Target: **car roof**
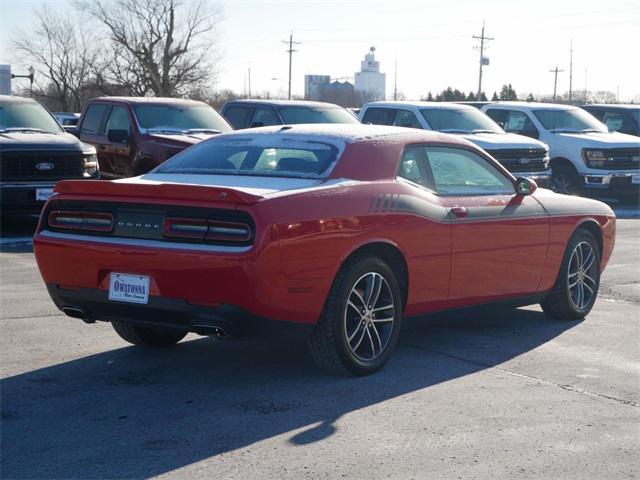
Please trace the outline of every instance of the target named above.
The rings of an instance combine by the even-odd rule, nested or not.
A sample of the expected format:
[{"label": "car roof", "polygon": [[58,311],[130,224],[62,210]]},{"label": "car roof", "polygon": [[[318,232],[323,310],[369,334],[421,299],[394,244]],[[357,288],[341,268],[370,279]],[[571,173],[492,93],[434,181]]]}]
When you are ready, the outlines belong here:
[{"label": "car roof", "polygon": [[498,102],[491,102],[488,106],[510,107],[515,108],[537,110],[537,109],[554,110],[564,110],[575,109],[580,108],[574,105],[536,102],[512,101],[502,101]]},{"label": "car roof", "polygon": [[461,137],[439,132],[401,127],[377,125],[358,124],[303,124],[270,126],[240,130],[225,133],[215,137],[219,139],[237,136],[284,135],[302,140],[328,141],[330,143],[356,143],[369,142],[374,143],[383,139],[395,142],[410,143],[445,143],[468,146],[474,145]]},{"label": "car roof", "polygon": [[640,104],[587,104],[580,107],[584,108],[595,107],[599,108],[616,109],[640,109]]},{"label": "car roof", "polygon": [[225,105],[238,104],[258,104],[262,105],[285,106],[308,107],[328,107],[343,108],[338,105],[332,103],[303,100],[290,100],[268,99],[239,99],[235,100],[230,100],[225,103]]},{"label": "car roof", "polygon": [[158,97],[136,97],[114,96],[100,96],[90,100],[93,101],[112,101],[130,104],[151,104],[158,105],[156,104],[175,105],[177,104],[182,105],[206,105],[206,103],[200,101],[180,98]]},{"label": "car roof", "polygon": [[13,103],[39,103],[35,100],[30,98],[18,96],[8,95],[0,95],[0,103],[6,103],[4,104]]},{"label": "car roof", "polygon": [[417,101],[378,101],[376,102],[371,102],[364,105],[363,108],[376,107],[400,107],[429,108],[450,109],[454,109],[458,110],[462,109],[477,110],[475,107],[461,103],[451,102],[439,102]]}]

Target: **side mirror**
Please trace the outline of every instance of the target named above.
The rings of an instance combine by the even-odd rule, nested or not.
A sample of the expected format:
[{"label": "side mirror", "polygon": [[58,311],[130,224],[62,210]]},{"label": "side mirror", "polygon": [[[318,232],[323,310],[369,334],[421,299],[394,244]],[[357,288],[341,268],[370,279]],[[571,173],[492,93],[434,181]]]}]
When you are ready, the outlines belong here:
[{"label": "side mirror", "polygon": [[519,177],[516,181],[516,193],[523,196],[530,195],[536,191],[538,187],[535,181],[531,179],[524,177]]},{"label": "side mirror", "polygon": [[129,132],[126,130],[117,130],[108,130],[107,135],[108,140],[113,143],[120,143],[125,144],[129,142],[130,136]]},{"label": "side mirror", "polygon": [[80,138],[80,131],[78,127],[74,125],[70,125],[68,126],[63,126],[64,131],[77,137],[78,138]]}]

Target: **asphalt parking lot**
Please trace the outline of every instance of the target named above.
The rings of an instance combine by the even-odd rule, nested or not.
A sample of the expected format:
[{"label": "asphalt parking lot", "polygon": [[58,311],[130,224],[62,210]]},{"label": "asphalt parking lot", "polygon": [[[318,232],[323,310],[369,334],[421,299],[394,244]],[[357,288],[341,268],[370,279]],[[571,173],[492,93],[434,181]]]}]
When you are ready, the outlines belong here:
[{"label": "asphalt parking lot", "polygon": [[406,325],[397,352],[383,371],[367,378],[341,378],[318,373],[300,342],[246,340],[222,341],[190,335],[174,349],[161,351],[128,347],[105,322],[87,326],[56,311],[41,281],[28,240],[32,223],[26,222],[5,233],[0,257],[1,453],[2,478],[134,478],[160,476],[187,478],[274,478],[536,478],[599,479],[637,478],[640,467],[640,221],[636,210],[630,209],[618,223],[616,251],[602,279],[600,297],[592,313],[584,321],[564,322],[547,320],[538,307],[460,313],[423,319]]}]

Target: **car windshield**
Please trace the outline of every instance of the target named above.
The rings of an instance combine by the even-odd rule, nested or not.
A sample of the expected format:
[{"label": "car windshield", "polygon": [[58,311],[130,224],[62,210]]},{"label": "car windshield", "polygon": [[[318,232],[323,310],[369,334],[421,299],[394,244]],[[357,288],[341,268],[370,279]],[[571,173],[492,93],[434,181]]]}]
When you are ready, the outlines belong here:
[{"label": "car windshield", "polygon": [[141,128],[145,129],[149,132],[168,133],[193,133],[197,132],[208,133],[218,133],[231,131],[231,127],[225,121],[214,109],[206,105],[159,105],[138,105],[134,107],[136,117]]},{"label": "car windshield", "polygon": [[608,132],[608,128],[586,111],[577,108],[573,109],[568,109],[542,109],[533,111],[536,118],[540,121],[544,128],[552,132],[584,133],[591,132]]},{"label": "car windshield", "polygon": [[287,124],[302,124],[325,123],[333,123],[352,124],[359,123],[355,117],[343,108],[337,107],[311,107],[306,106],[302,107],[279,107],[278,109],[286,125]]},{"label": "car windshield", "polygon": [[640,126],[640,109],[633,109],[635,110],[631,110],[631,114],[635,121],[638,126]]},{"label": "car windshield", "polygon": [[46,109],[39,104],[34,102],[19,102],[14,102],[0,103],[0,132],[15,131],[57,133],[63,133],[62,129]]},{"label": "car windshield", "polygon": [[276,139],[269,141],[254,137],[236,137],[223,139],[213,139],[199,143],[175,156],[154,170],[152,173],[234,175],[305,178],[323,178],[327,175],[337,158],[337,150],[334,146],[319,142]]},{"label": "car windshield", "polygon": [[504,133],[500,126],[485,114],[473,107],[471,108],[428,108],[420,109],[421,114],[433,130],[452,133]]}]

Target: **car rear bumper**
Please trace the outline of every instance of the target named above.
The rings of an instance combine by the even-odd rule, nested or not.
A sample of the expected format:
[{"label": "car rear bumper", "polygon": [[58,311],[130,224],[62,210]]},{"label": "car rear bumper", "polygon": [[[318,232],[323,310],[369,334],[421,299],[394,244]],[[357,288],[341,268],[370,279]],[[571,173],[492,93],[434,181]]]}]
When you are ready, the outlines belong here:
[{"label": "car rear bumper", "polygon": [[[239,249],[212,246],[208,249],[203,245],[178,244],[130,239],[100,238],[88,239],[84,236],[55,234],[47,230],[40,230],[34,237],[34,251],[39,268],[45,283],[57,287],[49,292],[60,309],[64,306],[87,311],[91,318],[99,320],[126,320],[144,322],[155,316],[168,326],[189,328],[202,318],[213,318],[215,309],[225,306],[233,306],[258,317],[291,322],[314,324],[317,320],[324,297],[320,298],[316,290],[308,289],[300,293],[297,285],[285,277],[281,268],[279,244],[271,241],[260,247],[255,246]],[[138,305],[107,300],[111,272],[149,276],[149,305]]]}]

